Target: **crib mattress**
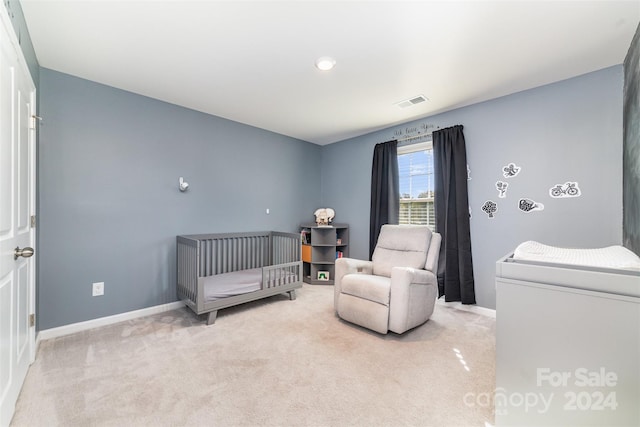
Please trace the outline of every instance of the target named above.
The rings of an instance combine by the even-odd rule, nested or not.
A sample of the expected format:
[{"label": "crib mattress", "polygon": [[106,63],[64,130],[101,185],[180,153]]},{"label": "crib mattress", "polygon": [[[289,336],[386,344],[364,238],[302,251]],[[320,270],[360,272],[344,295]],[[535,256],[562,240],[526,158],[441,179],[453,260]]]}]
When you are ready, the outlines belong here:
[{"label": "crib mattress", "polygon": [[237,295],[253,292],[261,289],[262,281],[262,268],[250,269],[220,274],[215,275],[204,278],[204,291],[205,301],[208,302]]},{"label": "crib mattress", "polygon": [[214,275],[203,278],[205,302],[210,302],[229,297],[248,293],[260,290],[266,287],[271,287],[288,283],[293,283],[296,279],[296,275],[287,269],[272,269],[267,283],[263,286],[263,268],[254,268]]},{"label": "crib mattress", "polygon": [[512,259],[519,260],[556,263],[592,267],[614,269],[623,269],[640,270],[640,258],[628,249],[621,246],[612,246],[603,248],[589,249],[573,249],[549,246],[535,241],[528,241],[520,244],[515,250]]}]

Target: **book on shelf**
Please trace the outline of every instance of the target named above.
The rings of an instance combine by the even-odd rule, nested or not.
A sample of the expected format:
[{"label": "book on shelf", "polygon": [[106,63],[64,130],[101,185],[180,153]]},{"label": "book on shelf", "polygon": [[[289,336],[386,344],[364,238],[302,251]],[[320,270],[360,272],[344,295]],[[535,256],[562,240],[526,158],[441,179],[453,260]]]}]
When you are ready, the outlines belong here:
[{"label": "book on shelf", "polygon": [[344,257],[343,256],[343,252],[341,251],[336,251],[336,259]]},{"label": "book on shelf", "polygon": [[301,243],[307,245],[311,244],[311,236],[309,231],[305,229],[303,229],[300,234],[301,234]]}]

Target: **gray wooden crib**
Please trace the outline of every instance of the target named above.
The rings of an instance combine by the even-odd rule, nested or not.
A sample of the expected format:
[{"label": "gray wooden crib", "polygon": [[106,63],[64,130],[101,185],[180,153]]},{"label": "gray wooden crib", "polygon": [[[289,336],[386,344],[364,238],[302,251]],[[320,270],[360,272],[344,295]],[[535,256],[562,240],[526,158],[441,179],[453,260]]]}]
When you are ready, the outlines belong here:
[{"label": "gray wooden crib", "polygon": [[202,234],[177,236],[177,287],[178,297],[198,315],[208,314],[207,324],[212,325],[215,321],[218,310],[282,293],[288,293],[291,300],[295,300],[295,289],[302,287],[302,266],[300,248],[300,239],[299,234],[270,231],[268,232],[254,232],[215,234]]}]

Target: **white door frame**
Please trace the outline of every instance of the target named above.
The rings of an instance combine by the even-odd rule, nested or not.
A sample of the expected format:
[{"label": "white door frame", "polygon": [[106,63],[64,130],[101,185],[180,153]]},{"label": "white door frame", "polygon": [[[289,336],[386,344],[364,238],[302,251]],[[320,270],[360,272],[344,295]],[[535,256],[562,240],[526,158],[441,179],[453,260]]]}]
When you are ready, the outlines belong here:
[{"label": "white door frame", "polygon": [[[34,254],[31,258],[30,269],[30,276],[31,280],[30,287],[29,313],[33,316],[34,321],[29,330],[30,364],[34,362],[37,348],[36,343],[36,279],[37,271],[36,267],[38,252],[36,233],[36,212],[37,200],[36,196],[37,186],[37,172],[36,168],[37,164],[37,131],[39,123],[39,119],[36,106],[37,101],[35,84],[30,79],[30,84],[33,89],[30,93],[30,122],[28,127],[29,131],[29,143],[30,147],[29,152],[30,157],[29,161],[30,167],[30,215],[32,231],[31,236],[31,246],[34,250]],[[27,69],[27,74],[30,78],[31,76],[25,61],[23,57],[24,65]]]}]

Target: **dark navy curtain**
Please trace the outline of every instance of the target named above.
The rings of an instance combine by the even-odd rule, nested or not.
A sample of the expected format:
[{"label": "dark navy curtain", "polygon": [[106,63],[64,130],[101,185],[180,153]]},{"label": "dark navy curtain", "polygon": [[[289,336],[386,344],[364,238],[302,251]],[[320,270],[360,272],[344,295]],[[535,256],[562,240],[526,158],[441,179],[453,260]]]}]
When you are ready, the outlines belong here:
[{"label": "dark navy curtain", "polygon": [[438,284],[440,296],[445,295],[445,301],[459,301],[465,304],[476,304],[475,296],[471,246],[468,196],[467,183],[468,175],[465,142],[462,124],[433,132],[434,176],[435,191],[434,202],[436,225],[436,231],[442,235],[438,271]]},{"label": "dark navy curtain", "polygon": [[370,250],[369,258],[370,260],[375,248],[381,227],[385,224],[398,224],[399,214],[399,179],[397,155],[397,140],[377,144],[374,149],[373,163],[372,168],[371,191],[370,230],[370,240],[369,238]]}]

